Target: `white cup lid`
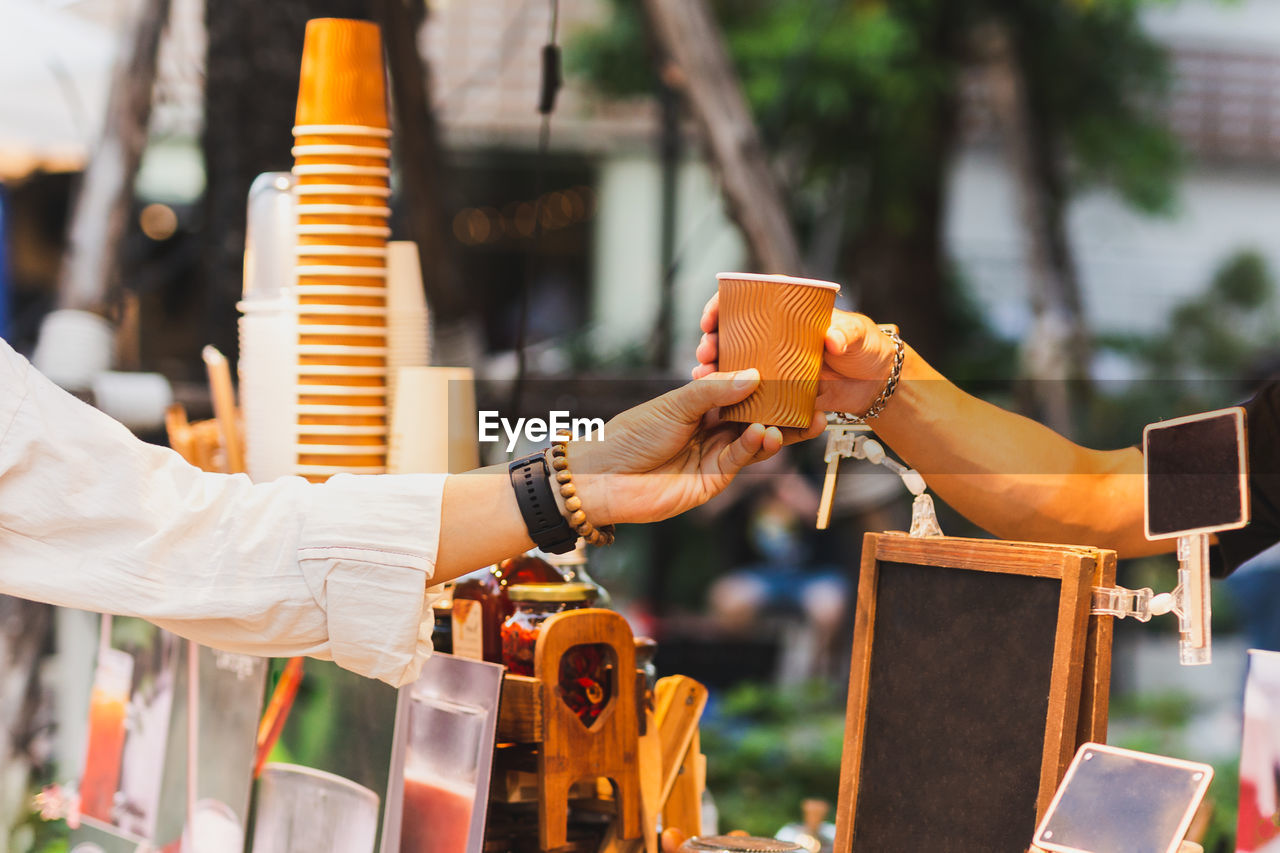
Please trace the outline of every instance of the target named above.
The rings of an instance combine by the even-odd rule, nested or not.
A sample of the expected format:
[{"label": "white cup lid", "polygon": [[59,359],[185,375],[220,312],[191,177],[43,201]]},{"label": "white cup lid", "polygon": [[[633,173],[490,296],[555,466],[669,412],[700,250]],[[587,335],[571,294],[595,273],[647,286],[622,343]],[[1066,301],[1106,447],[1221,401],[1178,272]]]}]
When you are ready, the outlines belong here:
[{"label": "white cup lid", "polygon": [[833,290],[838,293],[841,289],[838,283],[822,280],[797,277],[785,275],[736,272],[721,272],[716,275],[717,281],[728,280],[737,280],[760,281],[819,287]]}]

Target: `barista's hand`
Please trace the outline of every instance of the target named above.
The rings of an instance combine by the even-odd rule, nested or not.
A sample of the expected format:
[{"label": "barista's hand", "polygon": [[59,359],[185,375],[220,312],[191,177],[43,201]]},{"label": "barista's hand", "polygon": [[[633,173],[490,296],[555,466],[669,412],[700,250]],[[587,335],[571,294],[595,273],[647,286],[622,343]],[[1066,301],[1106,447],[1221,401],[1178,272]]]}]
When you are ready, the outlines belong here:
[{"label": "barista's hand", "polygon": [[[820,374],[817,406],[821,411],[864,412],[883,388],[892,370],[895,349],[892,340],[881,332],[873,321],[865,315],[837,310],[832,311],[831,323],[826,333],[823,368]],[[703,336],[696,350],[697,366],[691,371],[694,378],[710,374],[718,368],[718,293],[705,306],[701,322]]]},{"label": "barista's hand", "polygon": [[[567,452],[573,479],[588,519],[597,526],[612,523],[651,522],[671,517],[703,503],[722,491],[743,467],[774,455],[785,442],[784,432],[778,428],[717,422],[713,412],[719,407],[741,401],[759,385],[759,372],[753,369],[730,374],[708,373],[702,378],[620,414],[605,425],[603,442],[575,441]],[[823,424],[817,417],[809,430],[786,431],[797,437],[820,433]]]}]

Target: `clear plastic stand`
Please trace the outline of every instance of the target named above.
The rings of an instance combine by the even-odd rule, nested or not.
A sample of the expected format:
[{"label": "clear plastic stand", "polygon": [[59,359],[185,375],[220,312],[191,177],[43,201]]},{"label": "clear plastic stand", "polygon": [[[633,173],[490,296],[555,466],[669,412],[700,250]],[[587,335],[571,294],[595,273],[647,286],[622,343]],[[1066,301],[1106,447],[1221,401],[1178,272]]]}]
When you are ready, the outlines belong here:
[{"label": "clear plastic stand", "polygon": [[1202,665],[1211,663],[1211,615],[1209,569],[1209,541],[1207,533],[1183,535],[1177,539],[1177,555],[1179,560],[1178,585],[1174,592],[1174,612],[1178,615],[1180,632],[1179,657],[1182,665]]},{"label": "clear plastic stand", "polygon": [[1145,623],[1155,616],[1172,612],[1178,617],[1180,635],[1179,658],[1182,665],[1203,665],[1211,663],[1211,619],[1208,542],[1208,534],[1188,534],[1177,539],[1177,555],[1179,560],[1178,585],[1172,593],[1154,594],[1150,588],[1132,590],[1121,587],[1094,587],[1091,614],[1135,619]]},{"label": "clear plastic stand", "polygon": [[926,493],[927,485],[919,472],[900,463],[888,456],[880,443],[865,435],[860,435],[855,438],[852,456],[858,459],[863,459],[882,466],[898,475],[906,487],[915,497],[913,504],[913,515],[909,536],[917,538],[940,537],[944,535],[938,522],[932,497]]}]

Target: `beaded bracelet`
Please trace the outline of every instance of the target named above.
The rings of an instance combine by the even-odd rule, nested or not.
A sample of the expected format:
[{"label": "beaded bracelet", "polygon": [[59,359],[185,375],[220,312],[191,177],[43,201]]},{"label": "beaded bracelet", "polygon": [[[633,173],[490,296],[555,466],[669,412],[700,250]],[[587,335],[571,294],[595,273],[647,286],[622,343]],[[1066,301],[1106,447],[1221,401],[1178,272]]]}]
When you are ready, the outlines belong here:
[{"label": "beaded bracelet", "polygon": [[894,359],[890,374],[885,386],[866,411],[861,415],[854,415],[844,412],[831,412],[834,422],[841,424],[863,424],[879,415],[897,389],[900,380],[905,354],[905,345],[895,328],[881,327],[881,331],[893,341],[895,348]]},{"label": "beaded bracelet", "polygon": [[588,521],[573,481],[567,458],[567,442],[558,442],[551,445],[551,462],[565,507],[569,514],[567,523],[590,545],[611,545],[615,539],[614,525],[605,525],[598,528]]}]

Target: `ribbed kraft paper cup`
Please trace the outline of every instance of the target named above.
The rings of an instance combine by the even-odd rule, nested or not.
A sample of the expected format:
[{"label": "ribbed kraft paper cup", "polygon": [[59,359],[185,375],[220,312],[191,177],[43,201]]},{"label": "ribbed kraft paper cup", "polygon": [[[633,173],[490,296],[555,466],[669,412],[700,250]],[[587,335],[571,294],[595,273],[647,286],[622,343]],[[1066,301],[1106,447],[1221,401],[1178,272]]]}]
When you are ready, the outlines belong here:
[{"label": "ribbed kraft paper cup", "polygon": [[720,409],[724,420],[784,427],[808,427],[813,417],[825,337],[840,285],[830,282],[786,276],[720,272],[717,276],[719,287],[719,370],[726,372],[754,368],[760,371],[762,383],[745,401]]},{"label": "ribbed kraft paper cup", "polygon": [[386,128],[388,124],[382,45],[378,26],[370,22],[346,19],[322,18],[308,21],[304,42],[295,125],[349,125]]}]

